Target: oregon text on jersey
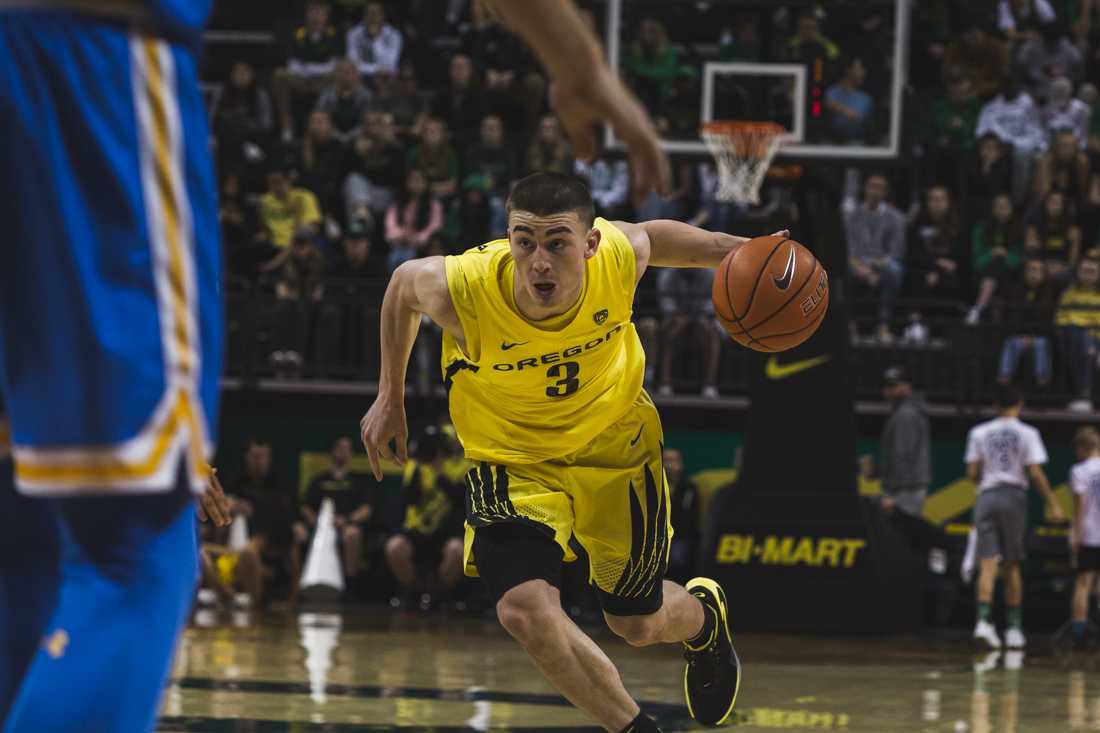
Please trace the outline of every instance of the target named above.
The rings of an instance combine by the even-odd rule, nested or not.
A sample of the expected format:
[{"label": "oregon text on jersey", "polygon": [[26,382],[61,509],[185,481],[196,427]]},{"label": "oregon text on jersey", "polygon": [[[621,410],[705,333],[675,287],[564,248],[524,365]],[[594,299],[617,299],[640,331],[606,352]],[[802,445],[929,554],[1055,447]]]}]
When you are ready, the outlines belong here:
[{"label": "oregon text on jersey", "polygon": [[579,356],[609,342],[613,336],[623,329],[624,324],[620,323],[603,335],[577,345],[571,346],[562,350],[543,354],[537,357],[526,357],[520,358],[513,362],[502,362],[493,364],[493,370],[506,372],[516,370],[520,371],[526,368],[552,364]]}]

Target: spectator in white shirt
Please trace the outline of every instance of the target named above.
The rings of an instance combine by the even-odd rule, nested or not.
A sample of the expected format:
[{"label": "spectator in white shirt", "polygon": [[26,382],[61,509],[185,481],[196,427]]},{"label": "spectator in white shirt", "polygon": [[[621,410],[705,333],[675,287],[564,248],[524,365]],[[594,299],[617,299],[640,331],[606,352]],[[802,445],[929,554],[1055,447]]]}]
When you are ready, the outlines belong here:
[{"label": "spectator in white shirt", "polygon": [[355,63],[361,74],[371,77],[381,70],[392,74],[396,72],[402,49],[403,41],[401,33],[393,26],[385,22],[384,6],[382,2],[372,1],[365,6],[362,22],[349,30],[347,36],[347,48],[348,58]]},{"label": "spectator in white shirt", "polygon": [[1004,143],[1011,146],[1013,153],[1013,176],[1012,187],[1014,200],[1021,200],[1030,185],[1032,167],[1034,156],[1047,150],[1048,143],[1041,121],[1039,109],[1030,95],[1021,89],[1014,78],[1007,76],[1002,83],[1002,92],[982,108],[974,135],[978,140],[987,134],[993,134]]},{"label": "spectator in white shirt", "polygon": [[1083,101],[1072,96],[1073,88],[1069,78],[1059,77],[1050,84],[1050,99],[1043,108],[1041,114],[1041,121],[1049,140],[1056,131],[1069,130],[1074,134],[1080,149],[1084,150],[1087,146],[1091,116],[1091,107]]},{"label": "spectator in white shirt", "polygon": [[974,511],[974,523],[977,533],[977,555],[980,564],[977,592],[977,620],[973,636],[995,648],[1001,647],[1001,641],[990,620],[994,586],[1000,566],[1004,564],[1007,628],[1005,642],[1008,647],[1023,647],[1026,643],[1022,630],[1023,587],[1019,564],[1024,558],[1028,507],[1027,493],[1029,477],[1049,504],[1051,518],[1058,520],[1065,519],[1042,468],[1048,458],[1039,431],[1019,420],[1023,399],[1021,392],[1013,385],[1000,385],[997,394],[998,417],[975,426],[968,435],[966,453],[967,477],[978,484],[978,495]]},{"label": "spectator in white shirt", "polygon": [[614,159],[606,155],[602,149],[602,138],[597,136],[597,154],[591,161],[576,160],[574,164],[574,172],[588,183],[596,208],[597,215],[609,219],[618,219],[623,217],[629,189],[629,170],[625,159]]}]

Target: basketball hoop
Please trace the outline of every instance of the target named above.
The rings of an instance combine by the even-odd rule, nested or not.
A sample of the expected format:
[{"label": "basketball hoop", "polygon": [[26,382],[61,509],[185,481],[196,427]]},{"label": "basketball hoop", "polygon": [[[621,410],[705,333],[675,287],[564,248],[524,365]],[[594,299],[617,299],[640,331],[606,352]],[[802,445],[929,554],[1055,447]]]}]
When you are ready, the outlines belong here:
[{"label": "basketball hoop", "polygon": [[759,204],[759,191],[764,178],[781,143],[785,130],[778,124],[769,122],[712,121],[701,124],[701,134],[717,163],[718,181],[717,200],[745,204]]}]

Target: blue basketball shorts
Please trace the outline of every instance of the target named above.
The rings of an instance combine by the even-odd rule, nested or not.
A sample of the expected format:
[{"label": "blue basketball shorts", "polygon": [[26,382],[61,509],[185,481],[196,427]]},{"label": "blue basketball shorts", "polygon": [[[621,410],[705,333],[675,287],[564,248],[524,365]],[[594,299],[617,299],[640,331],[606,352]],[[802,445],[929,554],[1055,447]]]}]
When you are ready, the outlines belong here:
[{"label": "blue basketball shorts", "polygon": [[201,492],[214,439],[222,345],[222,316],[218,288],[221,264],[213,171],[208,146],[206,111],[199,90],[196,61],[190,48],[138,32],[120,22],[69,13],[42,11],[0,11],[0,397],[8,417],[17,488],[27,495],[84,495],[170,491],[183,461],[193,489]]}]

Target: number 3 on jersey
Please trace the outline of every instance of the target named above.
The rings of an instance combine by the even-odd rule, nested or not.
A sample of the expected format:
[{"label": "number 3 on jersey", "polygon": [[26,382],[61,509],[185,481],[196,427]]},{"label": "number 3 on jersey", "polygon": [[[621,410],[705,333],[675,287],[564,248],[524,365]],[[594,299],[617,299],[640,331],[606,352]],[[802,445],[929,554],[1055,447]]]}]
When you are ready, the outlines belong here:
[{"label": "number 3 on jersey", "polygon": [[579,372],[579,366],[577,362],[570,361],[555,364],[548,369],[546,377],[559,380],[546,388],[547,397],[563,397],[574,393],[579,387],[579,380],[577,376]]}]

